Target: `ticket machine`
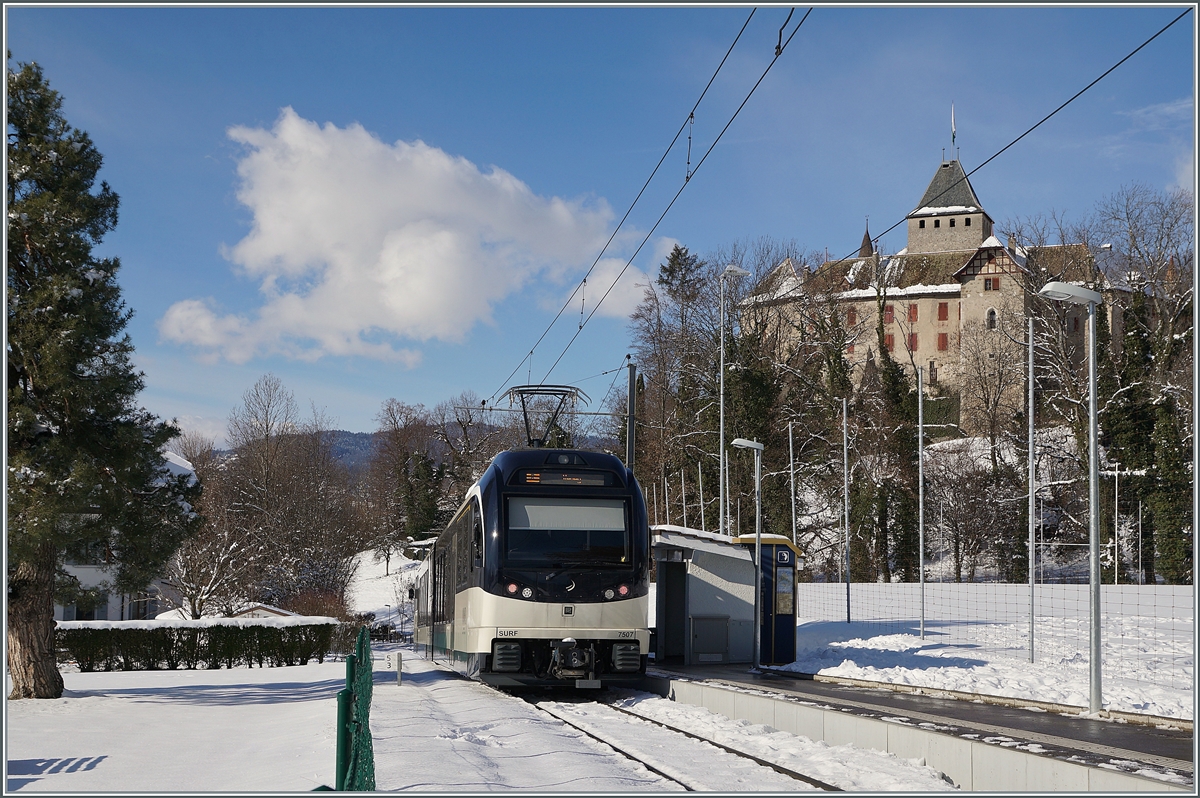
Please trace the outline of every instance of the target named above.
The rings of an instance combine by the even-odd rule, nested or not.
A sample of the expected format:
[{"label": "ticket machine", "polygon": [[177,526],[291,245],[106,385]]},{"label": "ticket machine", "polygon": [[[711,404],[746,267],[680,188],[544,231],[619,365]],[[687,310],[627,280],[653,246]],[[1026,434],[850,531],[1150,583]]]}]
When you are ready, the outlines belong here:
[{"label": "ticket machine", "polygon": [[[760,665],[782,665],[794,663],[796,655],[796,574],[800,553],[788,537],[764,534],[761,538],[761,561],[762,575],[760,605],[762,613],[760,635]],[[742,536],[735,539],[735,543],[747,546],[753,556],[756,542],[754,536]]]}]

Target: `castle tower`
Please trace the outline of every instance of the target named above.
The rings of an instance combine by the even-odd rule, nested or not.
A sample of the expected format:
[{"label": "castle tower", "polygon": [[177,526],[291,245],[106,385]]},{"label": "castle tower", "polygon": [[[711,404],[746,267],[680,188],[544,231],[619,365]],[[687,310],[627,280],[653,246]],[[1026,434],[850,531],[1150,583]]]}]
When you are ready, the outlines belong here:
[{"label": "castle tower", "polygon": [[939,166],[918,206],[907,217],[908,255],[973,250],[992,235],[993,219],[984,211],[958,160],[949,160]]}]

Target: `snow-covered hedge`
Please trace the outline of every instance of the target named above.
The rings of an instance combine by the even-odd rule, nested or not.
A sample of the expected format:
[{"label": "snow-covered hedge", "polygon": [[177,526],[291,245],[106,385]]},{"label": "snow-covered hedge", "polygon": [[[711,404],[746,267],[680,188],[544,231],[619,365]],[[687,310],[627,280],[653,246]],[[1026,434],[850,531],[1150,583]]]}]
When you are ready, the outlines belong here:
[{"label": "snow-covered hedge", "polygon": [[311,660],[320,662],[343,647],[341,639],[354,633],[334,618],[297,616],[285,618],[234,618],[158,621],[83,621],[59,622],[55,637],[61,657],[77,662],[81,671],[146,670],[206,667],[267,666],[303,665]]}]

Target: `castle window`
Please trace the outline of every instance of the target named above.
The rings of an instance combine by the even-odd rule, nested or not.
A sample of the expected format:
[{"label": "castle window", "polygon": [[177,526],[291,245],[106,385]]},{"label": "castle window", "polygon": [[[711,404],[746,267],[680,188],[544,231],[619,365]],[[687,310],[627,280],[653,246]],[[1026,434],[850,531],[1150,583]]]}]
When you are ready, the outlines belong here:
[{"label": "castle window", "polygon": [[996,311],[993,309],[988,309],[986,317],[986,325],[987,329],[996,329]]},{"label": "castle window", "polygon": [[1078,332],[1079,330],[1079,317],[1075,317],[1073,320],[1073,331]]},{"label": "castle window", "polygon": [[937,385],[937,372],[936,361],[931,360],[929,363],[929,385]]},{"label": "castle window", "polygon": [[884,316],[884,321],[886,324],[890,324],[894,322],[894,306],[889,304],[885,305]]},{"label": "castle window", "polygon": [[992,278],[985,278],[984,285],[984,291],[996,291],[1000,290],[1000,277],[994,277]]},{"label": "castle window", "polygon": [[938,302],[938,321],[948,321],[948,302]]},{"label": "castle window", "polygon": [[955,227],[955,220],[956,219],[952,218],[949,221],[949,225],[951,228]]},{"label": "castle window", "polygon": [[934,227],[936,228],[940,228],[940,219],[935,219],[934,222]]},{"label": "castle window", "polygon": [[964,226],[968,226],[967,227],[971,226],[971,218],[967,216],[964,220]]},{"label": "castle window", "polygon": [[918,334],[914,332],[909,334],[908,339],[908,345],[909,351],[913,352],[917,351],[918,347]]},{"label": "castle window", "polygon": [[908,305],[908,321],[914,323],[918,321],[918,308],[917,304],[913,303]]},{"label": "castle window", "polygon": [[856,309],[850,308],[847,312],[847,327],[854,327],[857,323],[857,318]]},{"label": "castle window", "polygon": [[855,350],[855,344],[850,342],[847,346],[847,354],[854,354]]},{"label": "castle window", "polygon": [[926,226],[926,222],[924,219],[920,219],[922,220],[919,220],[919,228],[923,230]]},{"label": "castle window", "polygon": [[939,351],[948,351],[948,333],[938,333],[937,346]]},{"label": "castle window", "polygon": [[884,337],[884,343],[885,347],[890,354],[894,351],[894,334],[886,334]]}]

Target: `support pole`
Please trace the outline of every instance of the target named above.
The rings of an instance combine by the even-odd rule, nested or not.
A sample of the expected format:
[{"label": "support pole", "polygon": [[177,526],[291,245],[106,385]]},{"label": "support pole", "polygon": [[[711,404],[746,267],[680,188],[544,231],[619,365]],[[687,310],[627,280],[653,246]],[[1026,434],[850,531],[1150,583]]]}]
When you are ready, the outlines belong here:
[{"label": "support pole", "polygon": [[789,441],[789,466],[790,480],[792,543],[797,545],[796,491],[795,486],[794,453],[793,444],[793,422],[789,421],[788,425]]},{"label": "support pole", "polygon": [[705,516],[704,494],[702,472],[702,463],[698,463],[698,483],[700,503],[700,529],[707,531]]},{"label": "support pole", "polygon": [[683,527],[687,528],[686,497],[686,490],[684,478],[684,468],[680,470],[681,487],[682,522]]},{"label": "support pole", "polygon": [[925,567],[924,554],[925,548],[924,517],[923,418],[923,371],[922,367],[917,367],[918,417],[918,509],[919,545],[920,617],[920,638],[925,639]]},{"label": "support pole", "polygon": [[1034,663],[1035,592],[1036,570],[1035,526],[1036,508],[1036,474],[1035,425],[1034,323],[1032,313],[1028,321],[1028,407],[1027,412],[1028,442],[1027,446],[1028,474],[1028,539],[1029,601],[1029,662]]},{"label": "support pole", "polygon": [[631,472],[634,470],[635,456],[636,382],[636,365],[631,362],[628,366],[628,387],[627,420],[626,465]]},{"label": "support pole", "polygon": [[761,666],[762,588],[762,546],[761,535],[762,531],[761,516],[761,472],[762,448],[754,450],[755,460],[755,521],[756,541],[755,548],[756,570],[755,602],[756,606],[754,666],[757,670]]},{"label": "support pole", "polygon": [[725,446],[725,421],[724,398],[725,366],[725,303],[724,288],[725,276],[723,272],[719,278],[720,312],[719,324],[720,330],[719,374],[719,443],[718,456],[719,464],[718,533],[724,536],[727,532],[728,504],[728,470]]},{"label": "support pole", "polygon": [[1097,372],[1096,339],[1096,315],[1098,310],[1096,302],[1088,302],[1089,368],[1089,505],[1090,579],[1090,613],[1089,712],[1096,713],[1103,709],[1101,683],[1101,573],[1099,535],[1099,475]]},{"label": "support pole", "polygon": [[843,419],[843,455],[844,487],[843,496],[844,500],[845,562],[844,569],[846,592],[846,617],[847,623],[851,623],[850,584],[850,534],[849,511],[849,479],[848,456],[848,420],[847,401],[844,397],[842,401]]}]

